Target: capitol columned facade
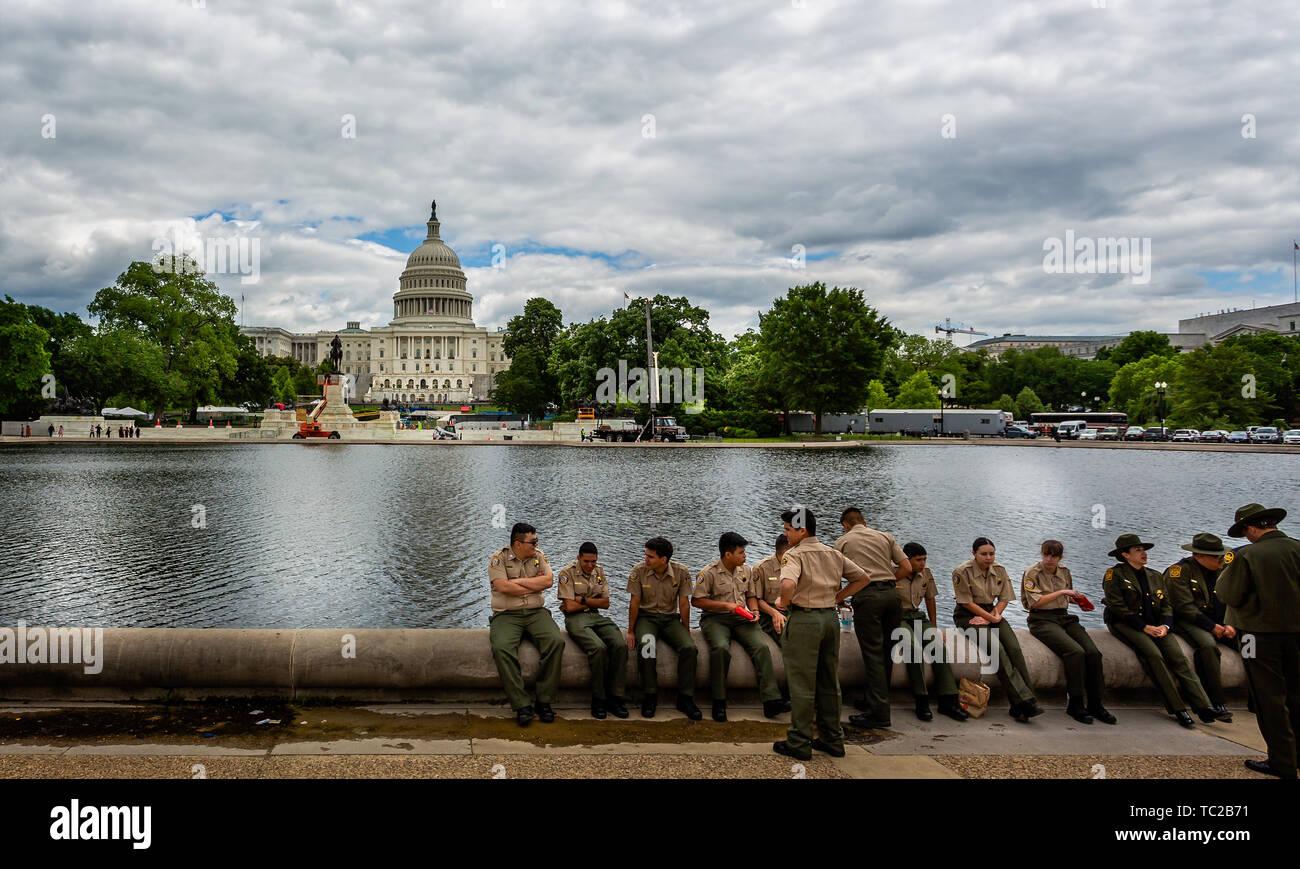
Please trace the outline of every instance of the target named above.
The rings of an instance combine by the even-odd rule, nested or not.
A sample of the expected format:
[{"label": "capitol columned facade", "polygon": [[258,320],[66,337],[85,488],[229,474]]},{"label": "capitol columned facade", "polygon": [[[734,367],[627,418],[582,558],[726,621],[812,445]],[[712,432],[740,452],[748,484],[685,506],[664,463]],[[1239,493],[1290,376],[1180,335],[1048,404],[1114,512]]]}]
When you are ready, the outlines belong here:
[{"label": "capitol columned facade", "polygon": [[352,395],[368,403],[456,403],[488,398],[497,374],[509,368],[510,361],[503,352],[504,329],[491,332],[474,324],[471,295],[457,255],[440,237],[435,203],[431,209],[426,240],[410,254],[393,298],[393,317],[387,326],[362,329],[359,322],[349,322],[346,329],[302,334],[274,327],[244,327],[240,331],[254,340],[261,355],[291,357],[312,367],[329,358],[329,345],[337,334],[344,347],[340,371],[355,384]]}]

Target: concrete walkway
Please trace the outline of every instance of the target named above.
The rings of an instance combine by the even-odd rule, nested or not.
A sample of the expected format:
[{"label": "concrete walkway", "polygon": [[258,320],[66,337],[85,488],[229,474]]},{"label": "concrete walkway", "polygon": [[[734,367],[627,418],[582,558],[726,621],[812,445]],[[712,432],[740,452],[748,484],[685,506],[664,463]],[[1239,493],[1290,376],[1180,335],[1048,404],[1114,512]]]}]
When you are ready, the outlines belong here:
[{"label": "concrete walkway", "polygon": [[1059,703],[1043,703],[1048,712],[1027,724],[1018,724],[997,704],[982,718],[959,723],[940,716],[928,724],[915,719],[909,704],[894,704],[892,729],[867,731],[846,726],[846,757],[838,760],[819,753],[804,764],[773,754],[770,742],[783,738],[789,715],[767,721],[756,706],[731,706],[727,724],[709,721],[706,697],[706,721],[690,722],[665,703],[654,720],[643,720],[635,707],[628,719],[596,721],[585,707],[557,706],[558,721],[520,729],[502,706],[388,704],[371,706],[288,706],[263,703],[155,705],[74,702],[10,703],[0,707],[0,778],[270,778],[449,777],[472,778],[1043,778],[1264,778],[1245,769],[1242,760],[1262,755],[1263,744],[1252,714],[1235,708],[1235,722],[1181,728],[1160,709],[1149,705],[1113,705],[1119,725],[1081,725],[1066,716]]}]

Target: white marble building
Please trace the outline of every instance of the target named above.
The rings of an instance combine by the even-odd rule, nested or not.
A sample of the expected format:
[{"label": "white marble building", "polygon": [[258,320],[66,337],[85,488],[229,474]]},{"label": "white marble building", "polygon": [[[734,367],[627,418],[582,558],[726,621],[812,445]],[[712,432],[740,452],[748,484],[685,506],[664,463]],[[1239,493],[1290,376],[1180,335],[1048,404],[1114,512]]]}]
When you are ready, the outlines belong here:
[{"label": "white marble building", "polygon": [[343,345],[342,373],[354,379],[353,395],[367,403],[378,403],[385,399],[406,403],[455,403],[487,398],[497,374],[511,365],[503,350],[504,330],[493,331],[474,325],[471,295],[456,253],[441,239],[434,204],[425,241],[410,254],[393,298],[393,318],[388,325],[365,330],[354,320],[341,330],[301,334],[274,327],[245,327],[241,331],[253,339],[262,355],[290,356],[312,366],[329,357],[330,343],[337,334]]}]

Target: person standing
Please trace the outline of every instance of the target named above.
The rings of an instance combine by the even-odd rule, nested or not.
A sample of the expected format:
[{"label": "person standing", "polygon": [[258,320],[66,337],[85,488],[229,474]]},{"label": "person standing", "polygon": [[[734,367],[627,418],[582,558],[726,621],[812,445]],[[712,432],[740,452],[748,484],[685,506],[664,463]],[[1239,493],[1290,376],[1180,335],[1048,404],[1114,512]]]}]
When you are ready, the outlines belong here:
[{"label": "person standing", "polygon": [[[538,535],[533,525],[517,522],[511,529],[510,545],[498,551],[491,557],[488,570],[493,614],[490,619],[489,640],[497,670],[519,725],[526,726],[536,717],[545,723],[552,723],[555,717],[551,705],[558,692],[564,643],[563,638],[549,611],[545,608],[543,592],[553,584],[553,573],[544,553],[537,547]],[[536,710],[524,686],[517,651],[525,634],[536,645],[540,657],[536,682]]]},{"label": "person standing", "polygon": [[1242,655],[1256,706],[1258,726],[1268,748],[1267,761],[1247,760],[1244,764],[1254,771],[1289,779],[1297,778],[1297,742],[1300,738],[1300,542],[1279,531],[1276,526],[1287,514],[1285,510],[1251,503],[1237,510],[1227,536],[1244,537],[1250,542],[1225,556],[1225,567],[1216,584],[1216,594],[1227,607],[1227,621],[1238,628],[1243,644],[1253,643],[1253,655]]},{"label": "person standing", "polygon": [[915,702],[916,716],[923,721],[933,720],[924,673],[924,660],[920,652],[931,644],[938,652],[938,658],[932,662],[939,712],[958,721],[965,721],[971,716],[960,705],[957,685],[950,665],[943,660],[943,645],[938,640],[935,624],[937,587],[927,563],[928,553],[920,543],[910,542],[902,547],[913,569],[912,575],[897,582],[901,606],[900,628],[903,632],[906,666]]},{"label": "person standing", "polygon": [[609,608],[610,590],[605,572],[597,562],[598,552],[594,543],[585,542],[580,545],[577,560],[564,567],[558,575],[558,596],[565,619],[565,629],[587,656],[591,677],[592,699],[590,708],[594,718],[606,719],[606,709],[620,719],[627,718],[625,691],[628,650],[617,624],[600,611]]},{"label": "person standing", "polygon": [[853,596],[854,627],[866,670],[864,714],[849,717],[850,724],[866,728],[887,728],[891,726],[889,692],[892,667],[891,654],[895,633],[900,626],[902,610],[896,582],[911,575],[913,568],[893,535],[867,527],[860,509],[851,506],[841,513],[840,523],[845,532],[834,544],[834,548],[846,556],[868,575],[868,583]]},{"label": "person standing", "polygon": [[639,656],[643,694],[641,715],[646,718],[653,718],[657,709],[657,643],[666,642],[676,652],[678,681],[676,708],[692,720],[701,720],[702,714],[694,702],[698,651],[690,632],[690,598],[692,587],[690,572],[683,564],[670,560],[674,549],[672,543],[661,536],[646,541],[644,561],[632,569],[627,589],[630,595],[627,649]]},{"label": "person standing", "polygon": [[1021,603],[1029,613],[1027,623],[1031,634],[1055,653],[1063,662],[1067,686],[1067,714],[1081,723],[1092,724],[1096,719],[1113,726],[1118,720],[1103,706],[1104,677],[1102,656],[1076,616],[1069,611],[1069,604],[1087,601],[1086,597],[1074,589],[1070,570],[1061,563],[1064,547],[1059,540],[1045,540],[1040,547],[1040,561],[1026,570],[1022,577]]},{"label": "person standing", "polygon": [[702,610],[700,629],[709,648],[710,675],[713,721],[726,722],[726,683],[730,661],[730,646],[733,636],[749,656],[755,668],[765,716],[770,718],[789,710],[789,706],[781,697],[770,654],[755,614],[758,608],[751,572],[745,564],[747,540],[735,532],[725,532],[719,539],[720,558],[699,572],[692,594],[692,605]]},{"label": "person standing", "polygon": [[779,534],[775,541],[775,552],[755,565],[753,572],[754,590],[759,609],[759,627],[779,645],[783,642],[783,632],[788,614],[776,608],[776,603],[780,595],[780,568],[781,560],[789,547],[789,542],[784,534]]},{"label": "person standing", "polygon": [[1015,633],[1002,614],[1014,595],[1013,587],[1004,567],[995,561],[995,546],[988,538],[979,537],[972,544],[972,558],[961,564],[952,573],[956,606],[953,617],[955,625],[964,630],[975,629],[980,643],[997,662],[999,681],[1010,700],[1010,715],[1022,724],[1045,711],[1037,703],[1031,685],[1031,679]]},{"label": "person standing", "polygon": [[[781,513],[785,534],[791,545],[784,557],[781,570],[781,593],[777,607],[790,610],[783,651],[791,703],[791,721],[786,740],[773,743],[774,752],[799,760],[809,760],[814,749],[840,758],[845,755],[841,722],[841,699],[838,670],[841,635],[836,609],[839,602],[854,594],[870,580],[868,574],[844,554],[816,540],[816,517],[803,507]],[[841,589],[841,578],[849,579],[849,584]],[[812,735],[815,721],[818,737]]]},{"label": "person standing", "polygon": [[1105,605],[1104,619],[1111,633],[1134,650],[1145,671],[1161,693],[1168,711],[1183,727],[1194,728],[1194,723],[1179,692],[1179,686],[1193,709],[1204,723],[1214,721],[1218,716],[1172,634],[1173,610],[1162,575],[1147,567],[1147,552],[1154,544],[1142,542],[1137,534],[1123,534],[1118,537],[1109,555],[1120,560],[1104,574]]},{"label": "person standing", "polygon": [[1232,714],[1226,709],[1226,698],[1222,684],[1220,643],[1236,649],[1237,630],[1226,622],[1226,606],[1213,594],[1227,553],[1220,538],[1210,533],[1197,533],[1190,544],[1182,544],[1181,548],[1191,553],[1165,570],[1163,577],[1169,593],[1174,616],[1173,630],[1192,646],[1195,669],[1213,709],[1219,714],[1219,721],[1232,721]]}]

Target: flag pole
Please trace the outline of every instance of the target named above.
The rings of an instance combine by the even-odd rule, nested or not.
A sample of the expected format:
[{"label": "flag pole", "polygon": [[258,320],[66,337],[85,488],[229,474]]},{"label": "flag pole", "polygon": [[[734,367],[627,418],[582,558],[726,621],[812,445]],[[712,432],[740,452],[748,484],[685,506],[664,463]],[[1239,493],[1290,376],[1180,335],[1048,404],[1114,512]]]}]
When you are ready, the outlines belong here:
[{"label": "flag pole", "polygon": [[1297,258],[1297,251],[1300,250],[1300,243],[1297,243],[1293,238],[1293,302],[1300,301],[1300,293],[1297,292],[1296,270]]}]

